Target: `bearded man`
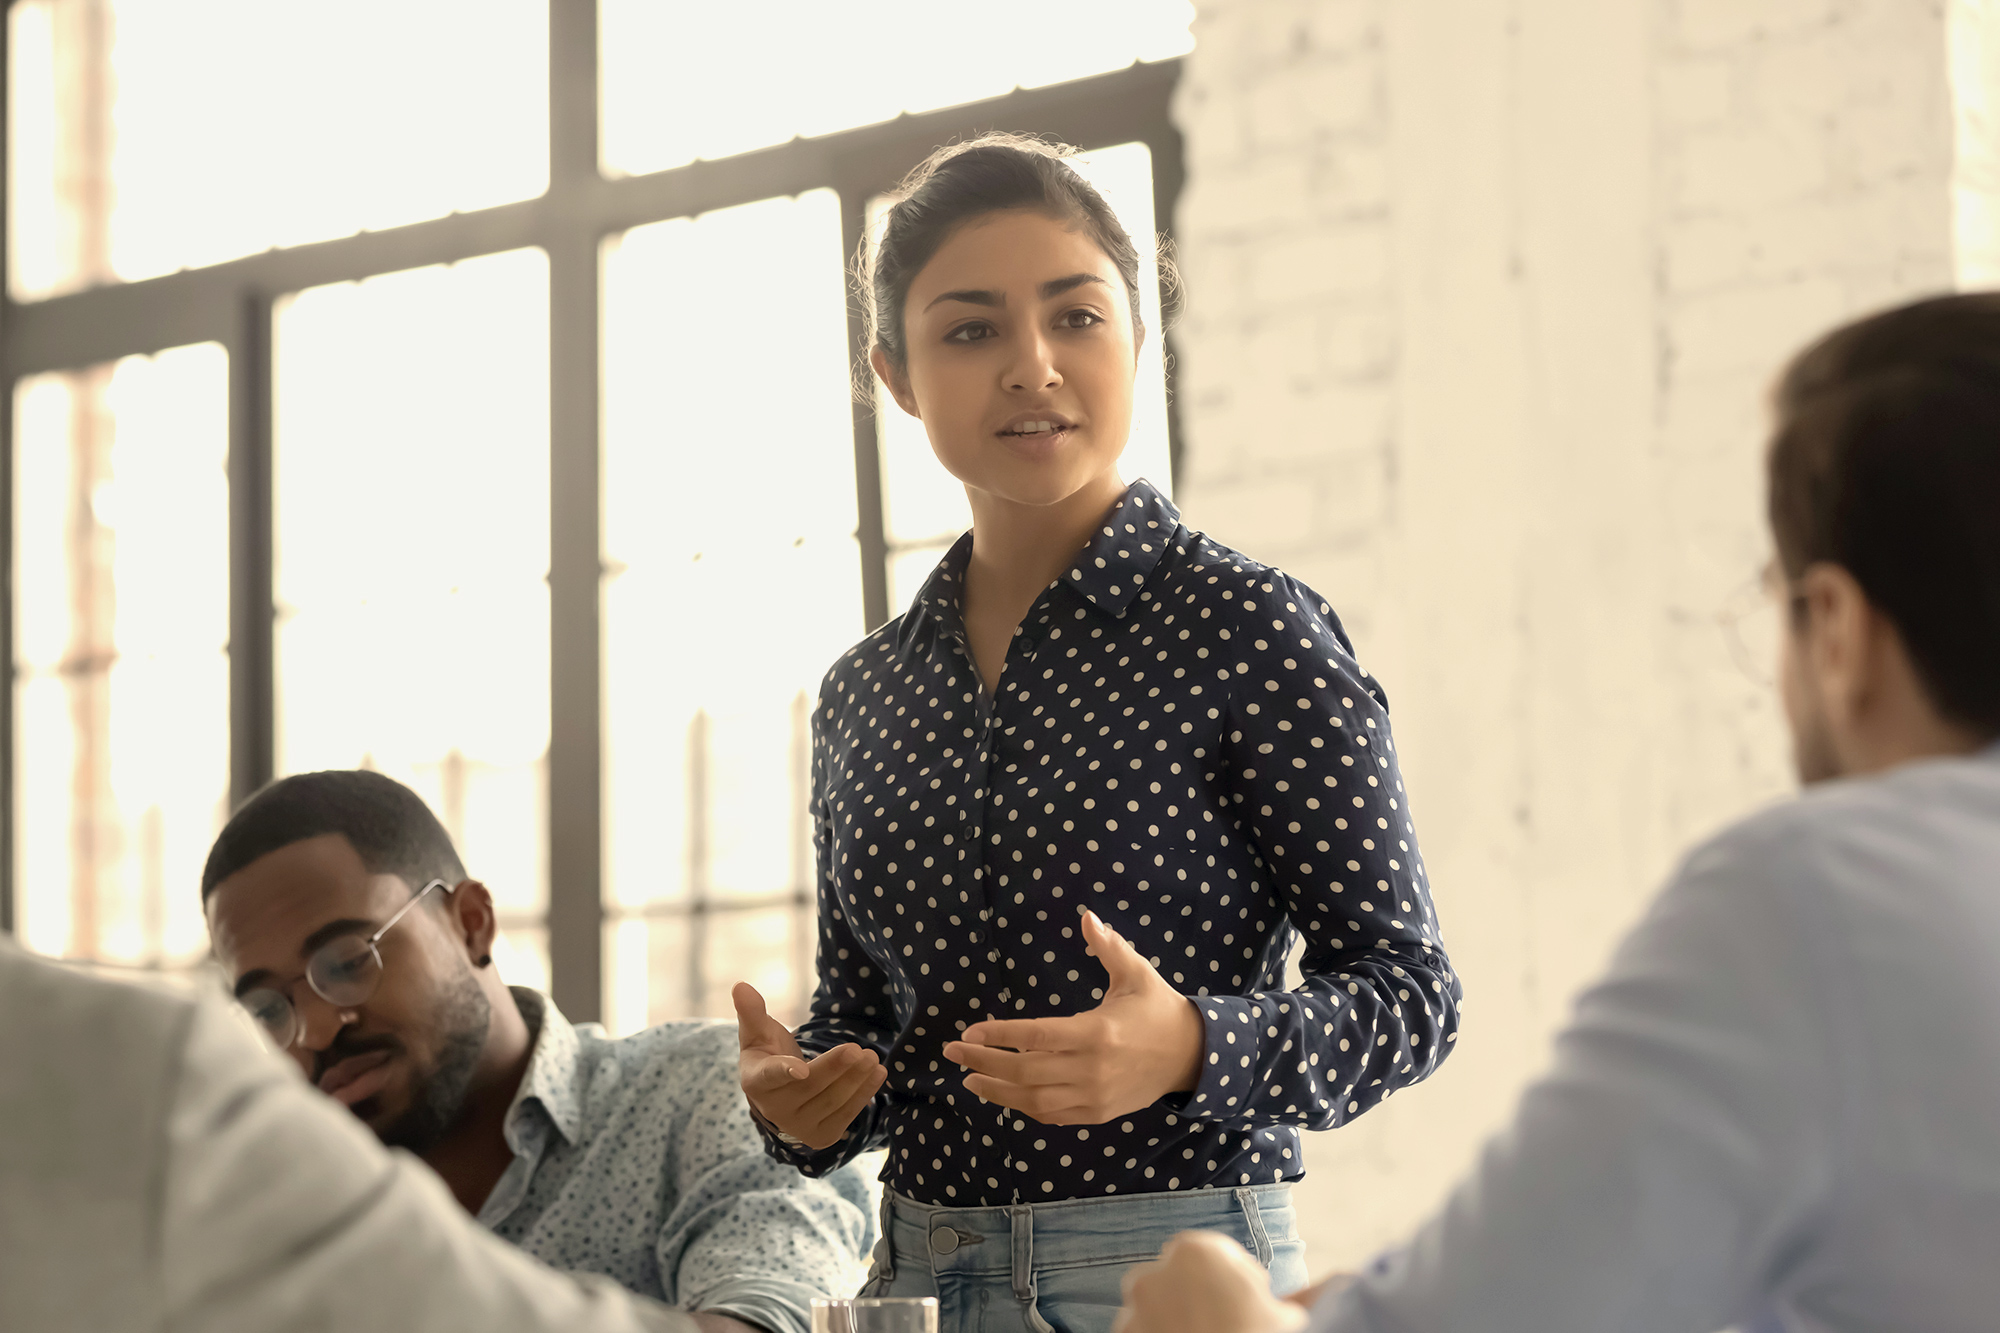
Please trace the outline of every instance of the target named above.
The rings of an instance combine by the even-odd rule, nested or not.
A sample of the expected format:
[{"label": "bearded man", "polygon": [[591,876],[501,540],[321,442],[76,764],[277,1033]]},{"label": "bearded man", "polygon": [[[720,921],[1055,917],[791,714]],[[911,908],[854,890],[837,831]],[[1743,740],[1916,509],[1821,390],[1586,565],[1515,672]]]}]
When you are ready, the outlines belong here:
[{"label": "bearded man", "polygon": [[813,1296],[845,1295],[871,1240],[865,1185],[852,1170],[814,1181],[768,1158],[738,1089],[734,1027],[702,1021],[668,1023],[614,1041],[594,1025],[572,1026],[544,994],[504,984],[490,954],[497,931],[492,893],[466,873],[446,832],[415,792],[376,772],[332,771],[289,776],[265,788],[236,811],[214,844],[203,875],[203,896],[214,950],[240,1002],[313,1084],[364,1122],[383,1143],[421,1157],[480,1223],[553,1267],[606,1276],[635,1291],[689,1311],[707,1333],[806,1333]]}]

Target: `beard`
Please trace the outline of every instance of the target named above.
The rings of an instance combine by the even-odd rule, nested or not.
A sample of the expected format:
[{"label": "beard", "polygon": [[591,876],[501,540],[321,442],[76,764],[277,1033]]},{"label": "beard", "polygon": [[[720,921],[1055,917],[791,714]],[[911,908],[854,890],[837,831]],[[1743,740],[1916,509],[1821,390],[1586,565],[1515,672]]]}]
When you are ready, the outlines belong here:
[{"label": "beard", "polygon": [[433,1065],[413,1081],[410,1105],[399,1117],[376,1132],[386,1146],[403,1148],[420,1157],[436,1145],[462,1114],[476,1067],[490,1028],[491,1004],[470,969],[463,971],[441,999],[439,1015],[440,1047]]}]

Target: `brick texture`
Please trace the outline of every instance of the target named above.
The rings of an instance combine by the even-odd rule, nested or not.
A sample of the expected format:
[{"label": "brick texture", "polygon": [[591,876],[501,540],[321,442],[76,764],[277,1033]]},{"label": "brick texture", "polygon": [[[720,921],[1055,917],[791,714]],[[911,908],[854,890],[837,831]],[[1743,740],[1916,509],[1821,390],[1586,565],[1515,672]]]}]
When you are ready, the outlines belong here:
[{"label": "brick texture", "polygon": [[1387,688],[1445,931],[1470,996],[1460,1048],[1438,1077],[1344,1130],[1313,1139],[1301,1208],[1316,1273],[1356,1265],[1427,1213],[1546,1057],[1548,1035],[1688,842],[1788,787],[1788,761],[1773,694],[1735,667],[1716,613],[1762,562],[1760,398],[1772,372],[1803,340],[1849,314],[1952,284],[1954,261],[1954,119],[1944,12],[1902,0],[1201,0],[1178,107],[1191,170],[1176,222],[1188,285],[1178,389],[1188,445],[1180,492],[1191,522],[1310,581],[1332,600]]}]

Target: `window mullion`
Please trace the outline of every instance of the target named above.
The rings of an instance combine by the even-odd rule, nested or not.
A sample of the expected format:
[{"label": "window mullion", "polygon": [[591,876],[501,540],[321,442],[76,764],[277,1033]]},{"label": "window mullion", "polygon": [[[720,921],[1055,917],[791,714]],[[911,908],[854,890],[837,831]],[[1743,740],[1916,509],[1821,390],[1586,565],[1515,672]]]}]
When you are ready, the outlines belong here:
[{"label": "window mullion", "polygon": [[229,386],[228,443],[229,516],[230,802],[232,809],[273,778],[275,770],[275,553],[273,453],[273,306],[267,297],[253,293],[240,302],[235,330],[227,345]]},{"label": "window mullion", "polygon": [[[550,209],[550,490],[551,724],[547,772],[549,956],[553,999],[572,1020],[597,1021],[603,1008],[601,636],[600,292],[599,234],[588,208]],[[596,0],[550,0],[550,196],[599,201]]]},{"label": "window mullion", "polygon": [[[858,525],[856,533],[862,567],[864,632],[871,632],[888,621],[888,557],[880,449],[873,405],[868,397],[855,393],[852,410]],[[842,254],[851,262],[859,252],[865,228],[865,212],[869,191],[851,183],[841,186]],[[859,300],[851,298],[848,303],[848,345],[850,358],[866,355],[866,327]],[[856,384],[866,382],[857,374]]]}]

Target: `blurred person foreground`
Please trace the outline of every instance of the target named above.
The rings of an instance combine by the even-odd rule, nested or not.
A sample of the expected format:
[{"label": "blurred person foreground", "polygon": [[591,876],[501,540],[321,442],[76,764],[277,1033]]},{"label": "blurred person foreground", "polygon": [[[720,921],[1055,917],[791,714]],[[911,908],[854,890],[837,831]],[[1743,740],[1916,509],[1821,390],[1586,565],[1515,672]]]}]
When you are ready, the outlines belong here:
[{"label": "blurred person foreground", "polygon": [[83,975],[0,940],[0,1172],[0,1328],[29,1332],[175,1329],[191,1333],[266,1333],[290,1329],[345,1333],[424,1333],[452,1327],[503,1333],[698,1333],[695,1321],[597,1279],[556,1273],[475,1225],[427,1167],[382,1147],[332,1102],[304,1086],[216,997],[175,996]]},{"label": "blurred person foreground", "polygon": [[1768,461],[1768,513],[1775,552],[1766,583],[1785,620],[1779,682],[1804,795],[1747,819],[1692,851],[1559,1037],[1555,1069],[1526,1093],[1511,1127],[1487,1146],[1476,1169],[1414,1238],[1359,1273],[1282,1303],[1270,1297],[1260,1269],[1227,1240],[1185,1233],[1128,1278],[1120,1333],[1365,1333],[1586,1333],[1709,1333],[1720,1328],[1961,1333],[1992,1329],[2000,1291],[2000,923],[2000,545],[2000,293],[1928,299],[1842,327],[1799,355],[1779,381]]}]

